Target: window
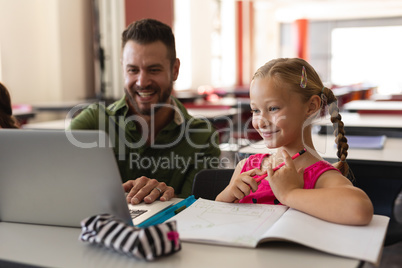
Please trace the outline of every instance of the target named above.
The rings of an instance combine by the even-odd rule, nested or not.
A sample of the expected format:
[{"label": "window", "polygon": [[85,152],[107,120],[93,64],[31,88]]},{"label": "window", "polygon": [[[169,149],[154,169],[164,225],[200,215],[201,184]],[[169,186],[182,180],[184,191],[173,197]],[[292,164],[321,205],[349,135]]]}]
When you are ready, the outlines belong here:
[{"label": "window", "polygon": [[331,77],[334,84],[345,85],[359,83],[367,83],[378,86],[378,94],[398,94],[402,92],[402,30],[402,26],[386,26],[384,27],[372,27],[338,28],[332,30],[331,47],[332,58],[331,63]]},{"label": "window", "polygon": [[179,77],[175,84],[175,90],[195,89],[205,85],[216,87],[226,87],[233,86],[236,81],[236,46],[235,17],[236,13],[235,8],[235,1],[209,0],[174,0],[175,17],[174,22],[174,30],[176,42],[177,55],[181,62],[180,73]]}]

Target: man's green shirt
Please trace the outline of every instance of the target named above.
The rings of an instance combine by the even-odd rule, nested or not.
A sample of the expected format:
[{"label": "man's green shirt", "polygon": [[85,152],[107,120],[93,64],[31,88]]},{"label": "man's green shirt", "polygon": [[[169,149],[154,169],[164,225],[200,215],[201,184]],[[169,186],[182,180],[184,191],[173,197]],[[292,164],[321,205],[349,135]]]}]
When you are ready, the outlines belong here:
[{"label": "man's green shirt", "polygon": [[[143,131],[154,131],[141,124],[141,118],[135,115],[127,116],[129,110],[124,97],[107,107],[100,103],[90,105],[71,121],[70,129],[88,129],[103,130],[108,134],[113,146],[114,151],[123,182],[143,176],[156,179],[167,184],[175,189],[175,194],[183,198],[190,195],[195,174],[202,169],[217,167],[219,163],[220,150],[218,144],[218,134],[213,127],[210,122],[190,116],[184,106],[176,99],[172,97],[171,105],[175,110],[174,119],[157,134],[154,141],[147,145],[146,140],[147,135],[143,135]],[[137,129],[137,123],[144,127]]]}]

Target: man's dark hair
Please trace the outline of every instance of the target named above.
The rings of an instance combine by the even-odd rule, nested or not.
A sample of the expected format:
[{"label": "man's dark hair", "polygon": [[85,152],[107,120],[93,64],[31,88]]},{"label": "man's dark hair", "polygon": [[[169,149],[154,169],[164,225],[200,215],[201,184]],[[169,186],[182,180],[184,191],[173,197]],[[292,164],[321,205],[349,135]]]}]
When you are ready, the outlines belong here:
[{"label": "man's dark hair", "polygon": [[171,27],[159,21],[152,19],[142,19],[134,22],[130,24],[122,34],[122,49],[130,39],[139,44],[149,44],[157,41],[161,41],[167,48],[169,58],[170,58],[172,68],[176,60],[175,39]]}]

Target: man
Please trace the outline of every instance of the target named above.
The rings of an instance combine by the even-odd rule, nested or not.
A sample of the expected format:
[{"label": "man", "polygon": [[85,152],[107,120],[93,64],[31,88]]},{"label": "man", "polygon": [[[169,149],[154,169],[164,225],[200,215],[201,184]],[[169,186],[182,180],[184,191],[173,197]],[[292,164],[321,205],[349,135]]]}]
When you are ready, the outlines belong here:
[{"label": "man", "polygon": [[132,204],[137,204],[143,201],[149,204],[159,198],[162,202],[175,196],[186,197],[190,195],[194,175],[202,169],[209,168],[217,163],[220,152],[217,142],[217,134],[209,122],[191,117],[181,103],[171,95],[173,87],[173,82],[178,78],[180,62],[176,56],[174,36],[170,27],[158,21],[151,19],[145,19],[130,24],[122,35],[122,57],[121,61],[124,75],[124,88],[125,96],[108,107],[100,104],[93,104],[79,114],[70,125],[70,129],[101,129],[106,131],[110,136],[122,178],[124,190],[128,192],[127,201]]}]

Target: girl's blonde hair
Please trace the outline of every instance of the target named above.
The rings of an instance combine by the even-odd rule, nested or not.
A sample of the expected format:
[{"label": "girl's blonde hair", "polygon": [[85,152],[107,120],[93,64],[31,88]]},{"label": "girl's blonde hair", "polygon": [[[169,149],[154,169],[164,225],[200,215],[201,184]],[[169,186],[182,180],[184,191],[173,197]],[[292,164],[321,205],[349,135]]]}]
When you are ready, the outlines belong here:
[{"label": "girl's blonde hair", "polygon": [[321,97],[321,114],[326,111],[326,107],[328,107],[328,111],[331,117],[331,122],[333,123],[335,139],[337,146],[337,155],[340,162],[334,163],[334,167],[341,171],[344,176],[353,177],[352,173],[349,175],[350,170],[346,160],[348,153],[348,146],[343,124],[337,103],[337,99],[333,93],[332,90],[324,86],[319,76],[311,65],[304,60],[299,58],[278,58],[268,62],[256,71],[252,79],[262,78],[267,77],[272,78],[275,83],[283,83],[290,86],[291,90],[298,93],[302,96],[303,101],[308,101],[313,95],[317,95]]}]

